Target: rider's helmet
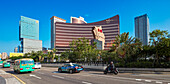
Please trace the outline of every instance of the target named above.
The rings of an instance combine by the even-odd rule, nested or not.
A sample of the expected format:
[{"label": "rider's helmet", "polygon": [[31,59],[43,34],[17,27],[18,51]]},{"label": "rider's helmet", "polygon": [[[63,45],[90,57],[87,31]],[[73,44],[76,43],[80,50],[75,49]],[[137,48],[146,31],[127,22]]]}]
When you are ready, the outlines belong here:
[{"label": "rider's helmet", "polygon": [[113,61],[111,61],[110,64],[113,64]]}]

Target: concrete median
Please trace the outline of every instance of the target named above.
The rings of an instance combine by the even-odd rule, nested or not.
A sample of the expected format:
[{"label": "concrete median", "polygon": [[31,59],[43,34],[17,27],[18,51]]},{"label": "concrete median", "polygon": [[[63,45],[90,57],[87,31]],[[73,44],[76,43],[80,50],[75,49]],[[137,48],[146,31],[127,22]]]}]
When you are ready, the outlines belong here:
[{"label": "concrete median", "polygon": [[[160,73],[167,72],[165,73],[169,72],[170,74],[170,68],[118,68],[119,72],[122,73]],[[90,65],[84,64],[86,65],[82,65],[86,71],[87,70],[99,71],[103,71],[106,67],[107,66],[103,66],[99,65],[98,66],[94,65]],[[56,64],[58,63],[54,64],[42,64],[42,67],[59,67],[64,65],[64,63]]]}]

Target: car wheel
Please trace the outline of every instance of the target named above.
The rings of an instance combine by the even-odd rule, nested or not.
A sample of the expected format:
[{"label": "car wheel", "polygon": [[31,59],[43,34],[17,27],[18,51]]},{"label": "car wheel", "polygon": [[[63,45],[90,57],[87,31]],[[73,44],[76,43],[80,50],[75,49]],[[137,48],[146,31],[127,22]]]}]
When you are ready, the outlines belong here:
[{"label": "car wheel", "polygon": [[58,72],[60,72],[61,74],[62,71],[59,67]]},{"label": "car wheel", "polygon": [[16,72],[16,70],[13,71]]},{"label": "car wheel", "polygon": [[73,72],[73,70],[69,70],[69,73],[72,74]]},{"label": "car wheel", "polygon": [[18,75],[20,72],[18,69],[17,71]]},{"label": "car wheel", "polygon": [[104,71],[104,74],[107,74],[107,71]]},{"label": "car wheel", "polygon": [[30,73],[32,73],[32,71],[27,71]]}]

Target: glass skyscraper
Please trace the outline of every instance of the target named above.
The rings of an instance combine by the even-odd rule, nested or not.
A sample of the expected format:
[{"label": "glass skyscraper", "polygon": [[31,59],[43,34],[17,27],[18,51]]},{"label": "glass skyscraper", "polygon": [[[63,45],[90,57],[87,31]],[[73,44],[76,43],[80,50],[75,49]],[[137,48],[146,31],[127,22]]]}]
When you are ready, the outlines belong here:
[{"label": "glass skyscraper", "polygon": [[145,15],[139,16],[135,18],[135,37],[140,39],[143,45],[148,45],[149,43],[149,19],[146,13]]},{"label": "glass skyscraper", "polygon": [[21,42],[21,45],[17,48],[19,49],[18,52],[28,53],[29,52],[36,51],[34,52],[38,51],[42,51],[42,42],[43,41],[39,40],[39,21],[37,20],[22,16],[21,17],[19,29],[19,38]]},{"label": "glass skyscraper", "polygon": [[20,32],[20,36],[19,34],[20,40],[23,38],[32,39],[39,40],[39,21],[37,20],[22,16],[21,15],[20,26],[20,30],[19,28]]}]

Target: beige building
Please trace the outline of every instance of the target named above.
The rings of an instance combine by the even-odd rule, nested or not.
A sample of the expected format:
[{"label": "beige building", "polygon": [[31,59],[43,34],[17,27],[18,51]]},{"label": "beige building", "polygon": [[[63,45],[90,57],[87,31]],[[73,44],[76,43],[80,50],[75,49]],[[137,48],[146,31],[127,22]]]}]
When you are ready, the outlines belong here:
[{"label": "beige building", "polygon": [[15,47],[14,52],[17,53],[18,51],[18,47]]},{"label": "beige building", "polygon": [[2,55],[2,60],[7,59],[8,56],[6,52],[4,52],[0,55]]},{"label": "beige building", "polygon": [[84,18],[80,16],[79,18],[75,17],[71,17],[71,18],[70,21],[71,19],[70,23],[79,24],[86,24],[87,23],[84,19]]}]

